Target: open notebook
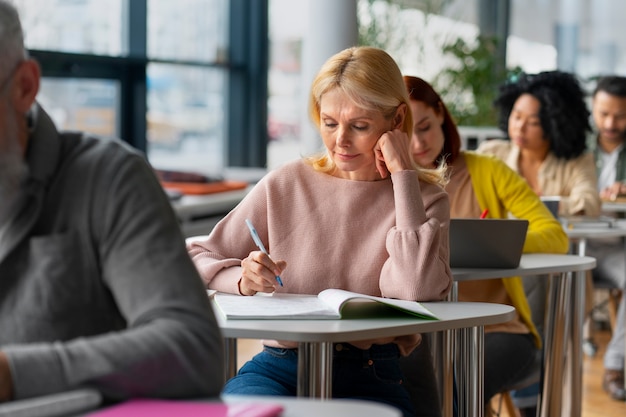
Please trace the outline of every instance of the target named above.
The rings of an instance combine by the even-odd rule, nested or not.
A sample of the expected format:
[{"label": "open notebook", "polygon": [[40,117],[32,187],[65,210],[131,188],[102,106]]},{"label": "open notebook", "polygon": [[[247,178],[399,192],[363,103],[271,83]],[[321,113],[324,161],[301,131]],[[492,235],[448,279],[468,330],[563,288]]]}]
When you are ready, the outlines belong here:
[{"label": "open notebook", "polygon": [[450,267],[497,268],[515,268],[519,265],[528,227],[528,221],[519,219],[501,219],[451,218],[450,223]]},{"label": "open notebook", "polygon": [[243,297],[239,295],[218,292],[212,295],[216,306],[226,319],[341,319],[345,308],[350,302],[354,306],[365,303],[375,304],[379,307],[388,307],[394,311],[398,311],[408,315],[424,319],[436,320],[437,318],[428,309],[418,302],[372,296],[339,289],[326,289],[315,295],[280,293],[265,294],[260,292],[253,296]]}]

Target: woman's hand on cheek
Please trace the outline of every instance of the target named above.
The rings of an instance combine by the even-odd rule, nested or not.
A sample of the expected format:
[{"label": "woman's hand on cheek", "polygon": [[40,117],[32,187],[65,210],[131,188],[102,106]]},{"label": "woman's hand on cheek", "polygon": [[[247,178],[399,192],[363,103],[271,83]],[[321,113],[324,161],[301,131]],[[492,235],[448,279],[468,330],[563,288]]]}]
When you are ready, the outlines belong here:
[{"label": "woman's hand on cheek", "polygon": [[375,146],[374,148],[376,168],[382,178],[386,178],[389,174],[389,170],[388,170],[385,162],[385,158],[381,149],[379,146],[380,140]]},{"label": "woman's hand on cheek", "polygon": [[386,178],[390,174],[404,170],[414,170],[415,168],[411,158],[411,154],[409,148],[409,140],[407,136],[403,131],[397,129],[392,131],[388,131],[382,134],[374,148],[376,159],[376,167],[382,178]]}]

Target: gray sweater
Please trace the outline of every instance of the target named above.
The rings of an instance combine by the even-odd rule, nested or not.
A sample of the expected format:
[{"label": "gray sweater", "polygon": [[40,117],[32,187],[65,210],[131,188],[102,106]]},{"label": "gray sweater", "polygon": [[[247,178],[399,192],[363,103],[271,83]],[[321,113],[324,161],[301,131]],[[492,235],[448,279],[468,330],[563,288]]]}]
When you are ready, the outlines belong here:
[{"label": "gray sweater", "polygon": [[0,232],[0,349],[7,354],[13,378],[16,399],[41,395],[82,387],[97,388],[108,399],[122,399],[132,396],[168,397],[205,397],[218,395],[223,383],[223,357],[221,335],[199,276],[185,249],[184,240],[171,207],[149,165],[141,154],[117,140],[99,139],[76,133],[59,133],[46,113],[38,108],[38,113],[30,139],[26,157],[30,172],[12,219]]}]

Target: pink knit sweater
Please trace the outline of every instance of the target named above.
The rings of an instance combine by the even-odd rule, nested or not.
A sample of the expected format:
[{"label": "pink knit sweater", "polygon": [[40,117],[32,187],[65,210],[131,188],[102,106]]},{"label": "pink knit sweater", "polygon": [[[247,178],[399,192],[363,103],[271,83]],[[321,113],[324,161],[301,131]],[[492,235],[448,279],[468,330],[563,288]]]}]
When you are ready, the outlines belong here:
[{"label": "pink knit sweater", "polygon": [[241,260],[257,249],[246,226],[245,219],[251,219],[273,260],[286,260],[287,266],[281,275],[285,287],[276,287],[278,292],[316,294],[327,288],[339,288],[372,295],[419,301],[442,300],[451,288],[448,235],[450,207],[447,195],[440,186],[420,181],[414,171],[399,172],[384,180],[371,182],[342,179],[317,171],[302,161],[295,161],[268,173],[251,191],[237,207],[215,226],[207,240],[190,243],[188,250],[208,288],[237,294],[241,270]]}]

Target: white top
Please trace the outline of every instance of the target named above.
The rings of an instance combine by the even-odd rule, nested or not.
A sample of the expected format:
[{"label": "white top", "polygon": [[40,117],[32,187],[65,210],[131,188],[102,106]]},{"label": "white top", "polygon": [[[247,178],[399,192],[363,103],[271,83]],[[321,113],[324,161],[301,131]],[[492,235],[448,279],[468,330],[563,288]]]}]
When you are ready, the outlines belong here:
[{"label": "white top", "polygon": [[615,183],[617,174],[616,171],[616,165],[618,160],[619,154],[623,146],[621,145],[610,153],[605,152],[601,150],[599,152],[602,159],[602,170],[598,174],[598,190],[602,190],[606,188]]}]

